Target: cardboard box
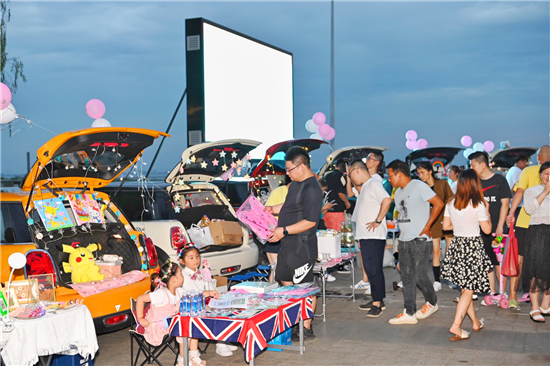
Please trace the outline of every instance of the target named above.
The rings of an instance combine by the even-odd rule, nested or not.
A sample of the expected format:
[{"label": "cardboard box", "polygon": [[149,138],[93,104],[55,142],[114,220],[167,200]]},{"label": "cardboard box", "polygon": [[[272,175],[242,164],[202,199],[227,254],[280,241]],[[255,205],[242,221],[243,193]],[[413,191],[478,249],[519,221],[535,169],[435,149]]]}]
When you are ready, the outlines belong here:
[{"label": "cardboard box", "polygon": [[121,275],[121,268],[122,262],[118,261],[114,262],[109,262],[99,261],[100,260],[96,261],[96,265],[100,268],[100,273],[104,274],[106,279]]},{"label": "cardboard box", "polygon": [[232,244],[243,244],[243,233],[241,224],[239,222],[231,221],[218,221],[216,222],[212,222],[209,226],[212,237],[215,245]]},{"label": "cardboard box", "polygon": [[317,236],[318,244],[318,255],[322,257],[322,253],[328,253],[331,259],[337,258],[341,257],[341,233],[336,234],[338,235],[332,236]]},{"label": "cardboard box", "polygon": [[228,282],[227,277],[217,276],[213,276],[213,280],[216,280],[216,291],[220,294],[224,293],[228,291]]}]

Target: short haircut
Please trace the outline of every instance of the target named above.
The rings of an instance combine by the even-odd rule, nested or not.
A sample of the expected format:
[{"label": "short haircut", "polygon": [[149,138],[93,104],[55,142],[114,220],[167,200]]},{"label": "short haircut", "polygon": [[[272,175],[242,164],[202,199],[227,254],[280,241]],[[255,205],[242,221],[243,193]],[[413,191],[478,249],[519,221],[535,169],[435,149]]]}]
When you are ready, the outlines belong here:
[{"label": "short haircut", "polygon": [[353,166],[353,169],[359,169],[364,171],[368,171],[368,169],[365,163],[361,160],[354,160],[350,165],[350,171]]},{"label": "short haircut", "polygon": [[328,187],[328,185],[325,179],[321,178],[318,181],[320,185],[323,189],[323,187]]},{"label": "short haircut", "polygon": [[527,162],[531,159],[530,158],[527,154],[521,154],[516,157],[515,162],[517,163],[521,161]]},{"label": "short haircut", "polygon": [[489,158],[487,153],[486,152],[482,152],[478,151],[469,155],[468,158],[470,160],[474,160],[478,163],[485,163],[486,166],[489,167]]},{"label": "short haircut", "polygon": [[550,168],[550,161],[549,161],[542,163],[539,170],[539,174],[540,174],[545,170],[549,168]]},{"label": "short haircut", "polygon": [[376,151],[372,151],[371,153],[376,160],[380,162],[380,164],[382,164],[384,160],[384,156],[382,152]]},{"label": "short haircut", "polygon": [[461,168],[456,165],[451,165],[449,169],[455,172],[455,174],[459,174],[463,169],[464,168]]},{"label": "short haircut", "polygon": [[392,169],[395,173],[400,172],[409,177],[410,177],[410,170],[408,165],[404,162],[398,159],[397,159],[393,161],[387,166],[387,170]]},{"label": "short haircut", "polygon": [[310,158],[308,153],[304,148],[297,146],[293,146],[286,152],[285,161],[288,161],[292,162],[295,166],[302,164],[310,168]]},{"label": "short haircut", "polygon": [[417,166],[417,172],[419,168],[421,168],[428,171],[429,172],[431,172],[433,176],[433,167],[431,163],[427,161],[421,161]]},{"label": "short haircut", "polygon": [[338,169],[343,171],[344,169],[345,171],[345,163],[343,159],[337,159],[334,163],[333,165]]}]

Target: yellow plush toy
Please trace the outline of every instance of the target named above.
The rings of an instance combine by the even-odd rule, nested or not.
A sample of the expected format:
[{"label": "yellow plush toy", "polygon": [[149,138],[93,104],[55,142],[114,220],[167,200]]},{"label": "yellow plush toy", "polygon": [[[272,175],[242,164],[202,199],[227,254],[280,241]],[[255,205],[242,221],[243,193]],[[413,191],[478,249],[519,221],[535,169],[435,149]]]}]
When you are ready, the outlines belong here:
[{"label": "yellow plush toy", "polygon": [[63,268],[66,273],[72,273],[71,277],[74,284],[78,283],[103,280],[105,276],[99,273],[100,269],[95,263],[95,260],[91,252],[98,250],[98,244],[89,244],[86,248],[80,247],[74,248],[68,245],[63,245],[63,252],[70,253],[69,259],[69,263],[63,262]]}]

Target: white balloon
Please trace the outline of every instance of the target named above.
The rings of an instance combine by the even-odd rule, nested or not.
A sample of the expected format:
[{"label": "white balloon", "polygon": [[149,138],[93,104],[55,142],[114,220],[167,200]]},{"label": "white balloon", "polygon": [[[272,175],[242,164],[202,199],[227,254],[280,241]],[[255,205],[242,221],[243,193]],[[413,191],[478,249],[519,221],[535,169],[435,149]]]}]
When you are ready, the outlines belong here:
[{"label": "white balloon", "polygon": [[473,146],[474,151],[480,152],[484,151],[484,147],[483,143],[479,142],[476,142]]},{"label": "white balloon", "polygon": [[311,139],[323,140],[323,138],[320,134],[316,133],[315,133],[311,135],[310,138]]},{"label": "white balloon", "polygon": [[468,159],[468,156],[473,153],[475,152],[475,150],[471,148],[467,148],[469,149],[464,150],[463,154],[466,159]]},{"label": "white balloon", "polygon": [[109,121],[103,118],[99,118],[93,121],[91,128],[92,127],[111,127],[111,125]]},{"label": "white balloon", "polygon": [[0,124],[4,124],[9,123],[15,119],[16,117],[16,110],[14,106],[10,103],[8,107],[5,108],[0,111],[1,115],[0,116]]},{"label": "white balloon", "polygon": [[314,123],[312,119],[311,119],[307,121],[305,127],[307,131],[313,133],[317,133],[318,131],[319,126]]}]

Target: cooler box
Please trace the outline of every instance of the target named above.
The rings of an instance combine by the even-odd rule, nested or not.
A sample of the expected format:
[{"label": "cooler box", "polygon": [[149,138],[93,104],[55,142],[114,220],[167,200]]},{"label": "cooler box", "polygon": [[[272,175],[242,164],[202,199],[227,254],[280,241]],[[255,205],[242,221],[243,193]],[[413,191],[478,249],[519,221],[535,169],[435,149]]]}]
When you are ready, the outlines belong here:
[{"label": "cooler box", "polygon": [[209,226],[212,237],[215,245],[232,244],[243,244],[243,232],[241,224],[239,222],[231,221],[218,221],[216,222],[212,222]]},{"label": "cooler box", "polygon": [[[268,344],[279,345],[291,345],[291,338],[292,328],[290,328],[285,331],[270,341],[269,340]],[[282,351],[281,349],[277,349],[271,348],[268,346],[267,350],[274,351]]]},{"label": "cooler box", "polygon": [[55,354],[52,358],[51,366],[94,366],[93,359],[89,357],[86,359],[79,355],[81,354],[69,355],[59,354]]},{"label": "cooler box", "polygon": [[337,258],[341,257],[341,233],[339,233],[334,236],[323,236],[325,231],[319,231],[317,235],[318,247],[318,255],[322,257],[322,253],[328,253],[331,259]]},{"label": "cooler box", "polygon": [[121,275],[121,269],[122,261],[110,262],[99,261],[99,260],[95,262],[97,266],[99,266],[100,270],[100,274],[101,273],[105,275],[105,279],[110,278]]}]

